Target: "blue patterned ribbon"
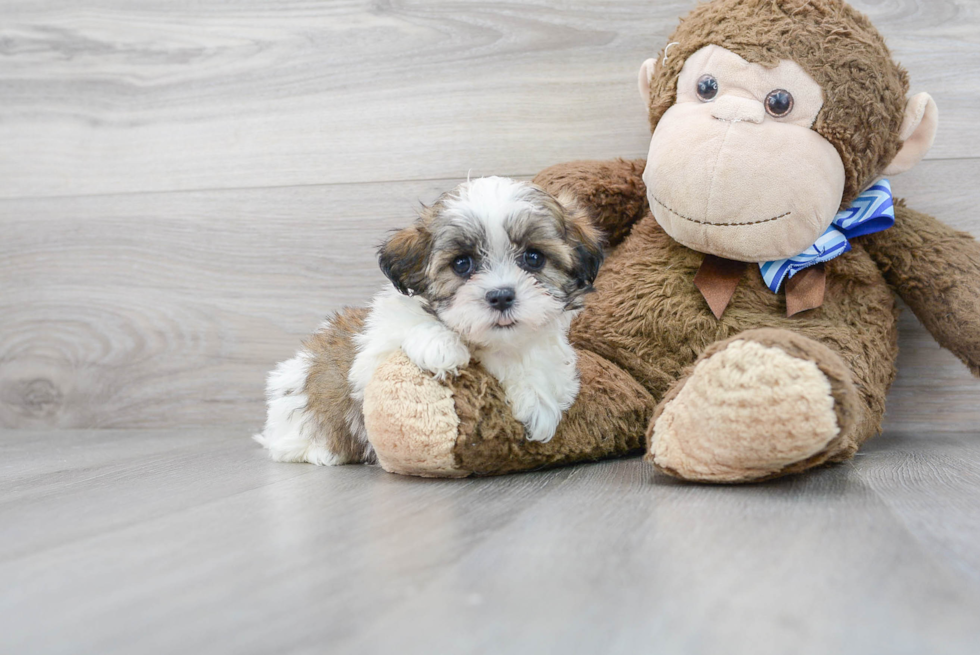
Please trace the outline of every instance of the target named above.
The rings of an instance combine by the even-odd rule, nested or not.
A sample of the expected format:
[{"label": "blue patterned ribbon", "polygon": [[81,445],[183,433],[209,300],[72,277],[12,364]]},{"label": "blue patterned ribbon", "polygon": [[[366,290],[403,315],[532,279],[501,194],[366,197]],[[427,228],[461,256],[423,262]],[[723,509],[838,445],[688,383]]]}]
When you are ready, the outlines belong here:
[{"label": "blue patterned ribbon", "polygon": [[837,213],[831,224],[815,243],[798,255],[785,259],[763,262],[759,264],[765,283],[773,292],[777,292],[784,281],[804,269],[819,263],[828,261],[850,250],[848,239],[889,229],[895,222],[893,199],[890,184],[887,179],[882,179],[862,192],[847,209]]}]

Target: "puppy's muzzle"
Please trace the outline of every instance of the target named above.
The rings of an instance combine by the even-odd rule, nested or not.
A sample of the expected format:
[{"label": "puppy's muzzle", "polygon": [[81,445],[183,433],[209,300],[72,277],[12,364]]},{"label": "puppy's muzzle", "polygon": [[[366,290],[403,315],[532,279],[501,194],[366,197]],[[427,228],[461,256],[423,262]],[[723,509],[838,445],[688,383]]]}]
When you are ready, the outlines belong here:
[{"label": "puppy's muzzle", "polygon": [[511,308],[516,300],[516,293],[514,287],[505,287],[488,291],[486,295],[486,300],[490,307],[498,311],[503,312]]}]

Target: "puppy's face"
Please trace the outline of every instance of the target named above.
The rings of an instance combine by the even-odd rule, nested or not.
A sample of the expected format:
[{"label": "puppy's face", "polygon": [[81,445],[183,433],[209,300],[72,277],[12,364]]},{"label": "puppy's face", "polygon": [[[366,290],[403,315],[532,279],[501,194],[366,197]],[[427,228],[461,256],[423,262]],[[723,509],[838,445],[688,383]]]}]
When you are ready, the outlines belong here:
[{"label": "puppy's face", "polygon": [[599,235],[584,212],[567,200],[559,200],[533,184],[493,176],[470,181],[441,196],[433,206],[426,208],[414,225],[395,234],[379,251],[380,267],[400,292],[423,298],[427,309],[470,342],[489,346],[556,323],[567,311],[581,309],[584,294],[591,290],[603,256]]}]

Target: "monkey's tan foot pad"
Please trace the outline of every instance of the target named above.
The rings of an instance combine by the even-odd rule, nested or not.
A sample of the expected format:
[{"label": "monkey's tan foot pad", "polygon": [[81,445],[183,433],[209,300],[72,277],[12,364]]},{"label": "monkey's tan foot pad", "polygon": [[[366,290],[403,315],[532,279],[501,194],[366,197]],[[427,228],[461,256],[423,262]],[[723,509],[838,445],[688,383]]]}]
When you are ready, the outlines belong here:
[{"label": "monkey's tan foot pad", "polygon": [[463,477],[471,473],[456,466],[454,454],[459,425],[452,390],[413,364],[400,350],[380,365],[366,389],[363,408],[366,429],[380,465],[388,472],[427,477]]},{"label": "monkey's tan foot pad", "polygon": [[766,329],[749,331],[706,349],[687,376],[678,381],[659,404],[647,433],[648,451],[646,458],[659,470],[687,480],[723,483],[755,481],[804,470],[833,459],[845,459],[857,449],[852,436],[861,411],[848,369],[837,354],[819,343],[789,331]]}]

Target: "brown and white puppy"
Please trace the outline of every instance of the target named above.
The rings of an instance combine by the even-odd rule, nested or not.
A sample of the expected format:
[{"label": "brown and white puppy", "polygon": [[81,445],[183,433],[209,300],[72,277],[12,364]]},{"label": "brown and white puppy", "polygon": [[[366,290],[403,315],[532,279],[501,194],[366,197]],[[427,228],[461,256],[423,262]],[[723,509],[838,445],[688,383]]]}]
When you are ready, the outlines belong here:
[{"label": "brown and white puppy", "polygon": [[[271,373],[268,382],[269,411],[265,431],[256,437],[278,461],[307,461],[321,465],[373,459],[361,412],[365,388],[379,365],[400,348],[414,364],[440,378],[455,373],[475,359],[501,383],[513,415],[525,425],[527,439],[542,442],[552,439],[562,414],[573,402],[579,389],[576,355],[567,338],[571,319],[582,309],[603,257],[599,235],[584,212],[568,199],[558,199],[531,183],[496,177],[469,180],[441,196],[413,225],[393,235],[379,250],[379,265],[392,284],[375,297],[361,331],[354,338],[355,350],[347,377],[349,398],[337,403],[333,420],[311,420],[309,393],[294,393],[304,387],[315,354],[303,350]],[[313,426],[345,425],[348,435],[317,435]],[[352,442],[352,447],[336,453],[336,444]],[[348,456],[352,450],[364,453],[358,458]],[[320,333],[334,329],[328,322]]]}]

